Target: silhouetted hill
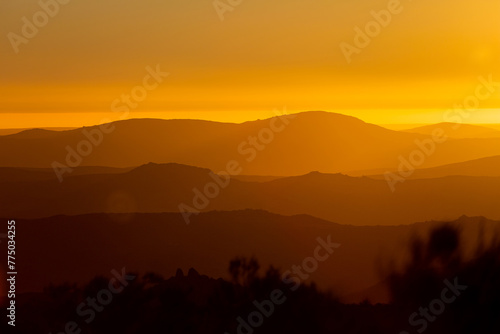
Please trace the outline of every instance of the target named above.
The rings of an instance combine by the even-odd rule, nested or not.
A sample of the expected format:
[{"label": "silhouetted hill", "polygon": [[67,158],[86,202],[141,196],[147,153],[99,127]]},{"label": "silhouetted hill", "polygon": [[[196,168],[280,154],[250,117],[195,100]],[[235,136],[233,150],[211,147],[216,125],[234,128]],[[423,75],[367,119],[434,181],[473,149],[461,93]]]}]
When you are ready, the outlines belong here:
[{"label": "silhouetted hill", "polygon": [[20,132],[8,135],[8,137],[14,137],[17,139],[37,139],[54,138],[59,137],[59,135],[58,131],[49,130],[47,129],[35,128],[33,129],[29,129],[20,131]]},{"label": "silhouetted hill", "polygon": [[396,185],[395,192],[391,191],[386,181],[363,177],[356,178],[338,174],[326,174],[315,172],[295,177],[285,177],[266,182],[245,182],[233,179],[229,182],[206,169],[176,164],[148,164],[124,173],[95,174],[70,176],[61,183],[54,179],[26,181],[21,188],[17,182],[0,182],[3,190],[0,194],[0,213],[20,218],[46,217],[61,214],[78,214],[108,212],[166,212],[195,211],[259,209],[286,215],[307,214],[339,223],[357,225],[388,225],[409,224],[416,221],[456,219],[462,215],[487,217],[500,220],[500,209],[495,200],[500,197],[500,178],[484,177],[452,176],[434,179],[407,180]]},{"label": "silhouetted hill", "polygon": [[[237,160],[243,169],[242,174],[259,175],[300,175],[316,169],[325,172],[335,172],[381,168],[397,168],[400,154],[407,157],[418,147],[414,140],[425,140],[428,136],[389,130],[349,116],[325,112],[305,112],[280,119],[269,119],[238,124],[213,122],[197,120],[166,120],[140,119],[121,121],[107,125],[112,131],[100,137],[98,127],[89,127],[67,131],[51,132],[36,130],[0,137],[0,166],[50,168],[54,161],[65,164],[69,150],[90,150],[83,143],[88,140],[84,132],[94,134],[93,140],[99,145],[92,145],[92,152],[80,160],[73,156],[73,160],[84,166],[103,166],[122,167],[137,166],[150,162],[162,163],[171,162],[206,167],[217,172],[226,170],[228,161]],[[451,140],[439,145],[439,154],[431,154],[426,160],[424,166],[430,167],[500,154],[500,138],[474,139]]]},{"label": "silhouetted hill", "polygon": [[[500,156],[493,156],[464,162],[429,168],[417,169],[408,179],[436,178],[451,176],[467,176],[490,177],[500,177]],[[381,179],[385,178],[384,174],[378,175],[368,175],[372,178]]]},{"label": "silhouetted hill", "polygon": [[[0,129],[0,136],[4,136],[9,135],[20,133],[26,131],[32,130],[34,129],[19,128],[15,128],[13,129]],[[55,131],[61,131],[74,129],[74,127],[70,128],[71,127],[48,127],[50,128],[45,128],[42,130]],[[41,129],[37,129],[35,130],[39,130]]]},{"label": "silhouetted hill", "polygon": [[[58,180],[57,176],[52,169],[34,168],[24,168],[4,167],[0,167],[0,182],[19,182],[34,181],[49,180],[56,181]],[[75,176],[79,175],[100,174],[115,174],[124,173],[133,169],[134,168],[118,168],[94,166],[85,166],[74,168],[70,175]]]},{"label": "silhouetted hill", "polygon": [[432,133],[437,129],[443,129],[448,137],[457,139],[462,138],[500,138],[500,131],[495,129],[477,125],[451,123],[445,122],[431,125],[423,126],[406,130],[404,132],[428,135],[432,135]]}]

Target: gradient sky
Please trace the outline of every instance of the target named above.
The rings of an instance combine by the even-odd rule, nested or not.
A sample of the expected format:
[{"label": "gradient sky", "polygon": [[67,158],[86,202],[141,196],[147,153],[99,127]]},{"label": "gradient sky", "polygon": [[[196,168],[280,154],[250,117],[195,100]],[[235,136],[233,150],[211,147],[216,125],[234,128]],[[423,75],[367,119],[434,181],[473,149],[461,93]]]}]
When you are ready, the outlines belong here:
[{"label": "gradient sky", "polygon": [[[443,112],[473,94],[480,76],[491,76],[500,83],[500,2],[496,0],[429,1],[425,0],[401,1],[403,8],[369,45],[347,63],[339,47],[341,42],[353,43],[355,26],[362,27],[372,19],[369,12],[386,9],[388,1],[372,0],[245,0],[221,21],[214,8],[212,0],[70,0],[26,45],[21,44],[16,55],[7,36],[8,32],[21,33],[23,15],[30,19],[41,8],[37,0],[12,1],[0,0],[0,60],[0,128],[44,126],[74,126],[95,124],[104,118],[117,119],[121,116],[111,112],[111,102],[141,83],[147,67],[159,65],[171,75],[127,116],[130,117],[201,118],[228,121],[241,121],[272,116],[275,109],[292,111],[325,110],[346,113],[374,123],[426,123],[442,121]],[[479,109],[466,121],[480,123],[500,123],[500,92],[495,92],[494,96],[480,103]]]}]

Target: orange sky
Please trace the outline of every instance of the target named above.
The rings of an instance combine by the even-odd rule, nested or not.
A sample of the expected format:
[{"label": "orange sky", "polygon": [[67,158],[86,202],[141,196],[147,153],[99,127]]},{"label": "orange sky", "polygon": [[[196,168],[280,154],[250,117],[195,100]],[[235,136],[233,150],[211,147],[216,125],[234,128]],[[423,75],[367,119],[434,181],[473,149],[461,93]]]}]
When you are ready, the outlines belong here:
[{"label": "orange sky", "polygon": [[[388,1],[373,0],[347,1],[314,0],[310,1],[260,0],[244,1],[220,20],[211,1],[159,0],[132,1],[128,0],[88,1],[71,1],[59,9],[27,44],[19,44],[17,54],[7,37],[0,41],[0,128],[44,126],[74,126],[95,124],[103,119],[118,119],[121,115],[112,112],[112,102],[142,83],[148,66],[154,67],[158,64],[169,76],[130,111],[127,117],[199,118],[227,121],[241,121],[272,116],[272,110],[286,107],[288,111],[326,110],[350,114],[374,123],[426,123],[443,121],[443,113],[475,92],[479,76],[491,76],[500,83],[500,2],[495,0],[429,1],[401,1],[401,13],[393,15],[390,24],[383,28],[359,54],[353,55],[351,63],[347,62],[339,46],[343,42],[353,44],[355,26],[363,27],[373,19],[370,12],[386,9]],[[20,2],[0,1],[0,33],[6,36],[11,32],[21,35],[24,15],[30,20],[40,9],[39,1],[28,0]],[[482,102],[467,121],[475,123],[499,123],[500,89]]]}]

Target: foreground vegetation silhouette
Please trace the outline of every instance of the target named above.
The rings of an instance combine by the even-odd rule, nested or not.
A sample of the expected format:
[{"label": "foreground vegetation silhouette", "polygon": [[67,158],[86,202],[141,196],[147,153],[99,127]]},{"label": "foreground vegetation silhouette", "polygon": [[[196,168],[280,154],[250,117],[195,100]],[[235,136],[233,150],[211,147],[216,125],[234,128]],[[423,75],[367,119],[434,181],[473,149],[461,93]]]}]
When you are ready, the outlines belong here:
[{"label": "foreground vegetation silhouette", "polygon": [[[108,304],[95,306],[92,313],[87,298],[98,296],[101,291],[110,289],[109,278],[100,276],[81,287],[71,284],[49,286],[41,293],[19,296],[16,333],[173,333],[246,333],[371,333],[500,333],[500,243],[498,238],[481,239],[472,253],[462,246],[459,231],[450,225],[444,225],[434,229],[427,238],[416,238],[411,245],[409,260],[401,267],[394,266],[386,280],[392,299],[388,305],[365,303],[354,305],[341,303],[333,293],[318,290],[314,283],[303,283],[296,290],[283,281],[279,270],[272,267],[262,271],[256,259],[236,258],[229,264],[229,280],[215,279],[199,274],[194,268],[185,274],[179,269],[175,276],[166,279],[154,273],[147,273],[132,280],[119,293],[111,294],[112,300],[104,300]],[[457,296],[453,294],[452,284],[458,284]]]}]

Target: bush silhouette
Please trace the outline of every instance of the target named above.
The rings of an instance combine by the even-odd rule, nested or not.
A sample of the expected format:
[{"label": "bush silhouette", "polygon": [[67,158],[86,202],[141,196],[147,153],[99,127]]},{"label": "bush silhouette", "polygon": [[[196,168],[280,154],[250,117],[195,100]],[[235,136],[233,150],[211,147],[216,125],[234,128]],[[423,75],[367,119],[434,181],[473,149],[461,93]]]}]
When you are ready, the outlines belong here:
[{"label": "bush silhouette", "polygon": [[427,240],[415,239],[411,247],[411,260],[407,263],[402,271],[394,271],[389,278],[389,285],[393,303],[399,307],[414,311],[429,304],[433,300],[440,297],[445,285],[444,280],[452,282],[456,280],[462,285],[467,285],[466,290],[452,304],[448,305],[445,312],[428,329],[428,333],[500,333],[500,243],[497,237],[488,242],[485,238],[478,240],[475,251],[471,254],[465,254],[464,247],[460,240],[460,233],[457,228],[447,223],[434,229]]}]

